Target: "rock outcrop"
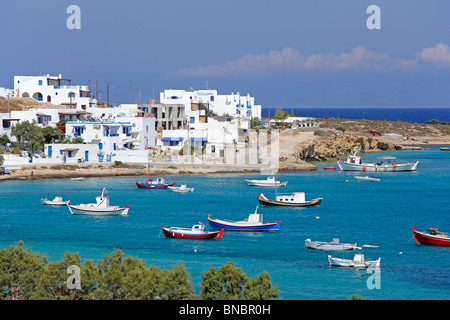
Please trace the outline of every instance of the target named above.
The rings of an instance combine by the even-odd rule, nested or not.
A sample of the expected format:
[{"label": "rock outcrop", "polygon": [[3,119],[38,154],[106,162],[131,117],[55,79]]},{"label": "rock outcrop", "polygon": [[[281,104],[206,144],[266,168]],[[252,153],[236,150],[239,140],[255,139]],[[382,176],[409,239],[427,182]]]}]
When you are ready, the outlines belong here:
[{"label": "rock outcrop", "polygon": [[375,138],[339,134],[334,137],[330,137],[320,141],[312,141],[300,143],[296,148],[293,155],[298,159],[309,161],[326,161],[336,159],[338,156],[351,154],[358,150],[362,153],[376,151],[400,150],[402,147],[393,143],[380,141]]}]

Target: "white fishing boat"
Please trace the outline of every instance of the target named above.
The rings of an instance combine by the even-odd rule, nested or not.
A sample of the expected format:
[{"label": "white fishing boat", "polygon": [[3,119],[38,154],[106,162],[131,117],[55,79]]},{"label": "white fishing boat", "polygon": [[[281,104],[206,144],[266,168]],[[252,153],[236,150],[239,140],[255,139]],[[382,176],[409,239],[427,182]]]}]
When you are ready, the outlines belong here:
[{"label": "white fishing boat", "polygon": [[379,172],[388,172],[411,171],[415,171],[419,161],[412,163],[400,163],[402,164],[391,163],[390,161],[386,162],[381,161],[374,163],[364,163],[361,157],[356,155],[357,153],[356,151],[353,155],[349,155],[346,160],[338,160],[337,163],[339,167],[342,171],[356,171]]},{"label": "white fishing boat", "polygon": [[378,178],[372,177],[374,176],[370,177],[366,175],[367,176],[354,176],[355,180],[362,181],[375,181],[377,182],[381,180]]},{"label": "white fishing boat", "polygon": [[211,228],[216,229],[221,229],[237,231],[278,231],[280,227],[281,221],[270,221],[266,223],[263,222],[263,215],[257,212],[258,206],[257,206],[254,213],[249,214],[248,218],[240,221],[234,221],[223,219],[212,219],[208,214],[208,221]]},{"label": "white fishing boat", "polygon": [[339,242],[339,238],[333,238],[331,242],[321,241],[313,241],[310,239],[306,239],[305,242],[305,246],[309,249],[321,250],[326,251],[340,251],[353,250],[357,248],[358,248],[356,242],[355,244],[347,243],[341,243]]},{"label": "white fishing boat", "polygon": [[71,180],[74,181],[83,181],[86,179],[83,177],[72,177]]},{"label": "white fishing boat", "polygon": [[287,182],[287,181],[282,182],[278,180],[277,180],[275,176],[268,176],[266,180],[259,179],[245,180],[248,186],[253,186],[272,187],[279,187],[286,186]]},{"label": "white fishing boat", "polygon": [[68,205],[70,201],[63,201],[63,198],[59,196],[56,196],[53,200],[49,200],[46,198],[41,199],[43,205],[60,206],[66,206]]},{"label": "white fishing boat", "polygon": [[279,194],[275,193],[275,199],[271,199],[267,197],[262,193],[258,195],[258,200],[262,206],[276,206],[299,207],[320,206],[321,202],[324,198],[318,198],[310,200],[305,200],[305,192],[294,192],[289,194],[285,193]]},{"label": "white fishing boat", "polygon": [[130,207],[131,206],[110,206],[109,201],[109,196],[106,196],[107,190],[104,188],[101,195],[96,197],[96,203],[91,203],[76,205],[71,205],[69,201],[68,205],[69,209],[72,214],[87,215],[103,216],[114,215],[119,215],[126,216]]},{"label": "white fishing boat", "polygon": [[193,186],[192,188],[187,187],[187,185],[183,183],[182,183],[180,187],[172,186],[168,186],[168,189],[174,192],[182,193],[193,192],[194,190]]},{"label": "white fishing boat", "polygon": [[[358,268],[380,267],[381,258],[374,260],[365,258],[365,253],[355,253],[354,258],[350,259],[339,258],[328,255],[328,261],[330,266],[332,266]],[[366,245],[362,245],[364,246],[355,248],[358,249],[373,247],[377,247],[378,246]]]}]

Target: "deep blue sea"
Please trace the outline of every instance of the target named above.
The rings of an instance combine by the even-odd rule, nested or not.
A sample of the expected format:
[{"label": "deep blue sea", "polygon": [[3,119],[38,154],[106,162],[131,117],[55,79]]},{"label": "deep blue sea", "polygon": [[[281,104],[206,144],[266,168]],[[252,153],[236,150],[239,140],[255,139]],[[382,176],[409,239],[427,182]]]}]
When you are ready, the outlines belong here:
[{"label": "deep blue sea", "polygon": [[[381,182],[358,182],[354,179],[355,173],[323,170],[324,164],[315,172],[291,173],[279,173],[279,179],[288,181],[287,186],[277,192],[305,191],[307,199],[319,197],[324,199],[320,207],[298,208],[259,207],[265,221],[282,220],[280,231],[271,233],[251,233],[225,232],[222,239],[201,241],[163,238],[160,226],[190,227],[200,221],[207,223],[207,216],[241,221],[255,210],[259,192],[273,196],[273,189],[246,186],[245,179],[263,177],[257,174],[207,174],[166,176],[167,180],[195,187],[195,193],[180,194],[164,190],[144,190],[135,188],[135,177],[88,178],[84,181],[59,180],[5,181],[0,182],[0,247],[5,248],[21,239],[33,251],[46,254],[50,261],[59,261],[66,252],[78,252],[81,258],[98,260],[115,248],[123,250],[125,254],[141,258],[148,264],[167,268],[182,262],[191,275],[198,293],[202,271],[207,271],[209,265],[217,268],[231,260],[250,277],[267,270],[280,292],[280,298],[292,300],[315,299],[346,299],[356,293],[366,299],[450,299],[450,248],[416,245],[410,229],[414,226],[423,231],[433,226],[450,232],[450,154],[432,146],[432,150],[389,152],[400,162],[420,160],[417,172],[391,173],[375,173]],[[330,267],[326,258],[329,253],[306,249],[303,245],[306,238],[328,241],[336,237],[345,242],[380,246],[366,251],[369,258],[381,258],[380,289],[369,289],[367,283],[371,275],[364,270]],[[112,205],[131,205],[128,217],[99,217],[71,215],[67,207],[52,207],[41,205],[40,198],[52,198],[59,195],[75,204],[92,202],[105,186],[109,190]],[[373,160],[381,154],[374,153],[363,155],[367,161]]]},{"label": "deep blue sea", "polygon": [[[293,112],[295,116],[300,116],[321,118],[325,117],[347,119],[357,119],[380,120],[396,121],[402,118],[402,121],[416,123],[425,123],[429,120],[436,119],[440,121],[450,121],[450,108],[358,108],[292,108],[282,108],[282,110],[292,113]],[[276,108],[262,108],[262,117],[274,116],[275,114]]]}]

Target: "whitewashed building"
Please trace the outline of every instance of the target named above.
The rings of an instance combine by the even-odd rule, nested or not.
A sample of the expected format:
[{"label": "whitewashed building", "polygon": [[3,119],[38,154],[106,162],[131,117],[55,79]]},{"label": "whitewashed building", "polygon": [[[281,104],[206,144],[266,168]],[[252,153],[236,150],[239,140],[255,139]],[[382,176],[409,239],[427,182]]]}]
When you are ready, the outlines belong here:
[{"label": "whitewashed building", "polygon": [[86,110],[96,106],[96,99],[93,99],[88,86],[82,85],[72,85],[70,79],[64,79],[61,74],[55,77],[48,74],[43,76],[14,76],[14,93],[15,97],[31,97],[38,101],[50,103],[56,105],[61,105],[67,108],[80,109]]},{"label": "whitewashed building", "polygon": [[145,117],[122,117],[112,121],[90,122],[83,121],[71,122],[66,122],[66,136],[73,138],[78,137],[82,138],[85,143],[95,144],[100,152],[106,154],[119,150],[128,150],[132,149],[143,150],[150,147],[154,147],[156,143],[155,118]]},{"label": "whitewashed building", "polygon": [[8,97],[14,97],[14,91],[13,89],[9,89],[1,87],[0,88],[0,97],[8,98],[6,97],[10,96]]},{"label": "whitewashed building", "polygon": [[210,112],[220,116],[225,115],[242,118],[246,118],[250,119],[256,117],[261,120],[261,105],[255,105],[255,98],[250,96],[250,93],[242,97],[239,92],[226,95],[219,95],[216,90],[177,90],[169,89],[160,93],[160,103],[165,104],[182,104],[185,106],[186,114],[188,117],[191,113],[205,108]]}]

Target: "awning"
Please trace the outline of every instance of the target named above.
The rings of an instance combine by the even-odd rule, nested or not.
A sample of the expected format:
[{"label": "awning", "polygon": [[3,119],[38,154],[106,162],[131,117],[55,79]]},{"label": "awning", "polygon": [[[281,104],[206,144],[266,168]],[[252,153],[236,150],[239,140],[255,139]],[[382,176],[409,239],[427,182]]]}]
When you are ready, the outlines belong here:
[{"label": "awning", "polygon": [[185,138],[181,137],[165,137],[160,140],[162,141],[178,141],[178,142],[183,140]]},{"label": "awning", "polygon": [[74,123],[69,124],[75,127],[85,127],[85,124],[79,123],[80,124]]},{"label": "awning", "polygon": [[102,125],[112,127],[119,127],[122,125],[119,123],[102,123]]},{"label": "awning", "polygon": [[207,138],[205,137],[192,137],[191,136],[190,141],[197,142],[206,142],[207,140]]},{"label": "awning", "polygon": [[78,148],[65,148],[67,149],[62,149],[62,151],[76,151],[80,149]]}]

